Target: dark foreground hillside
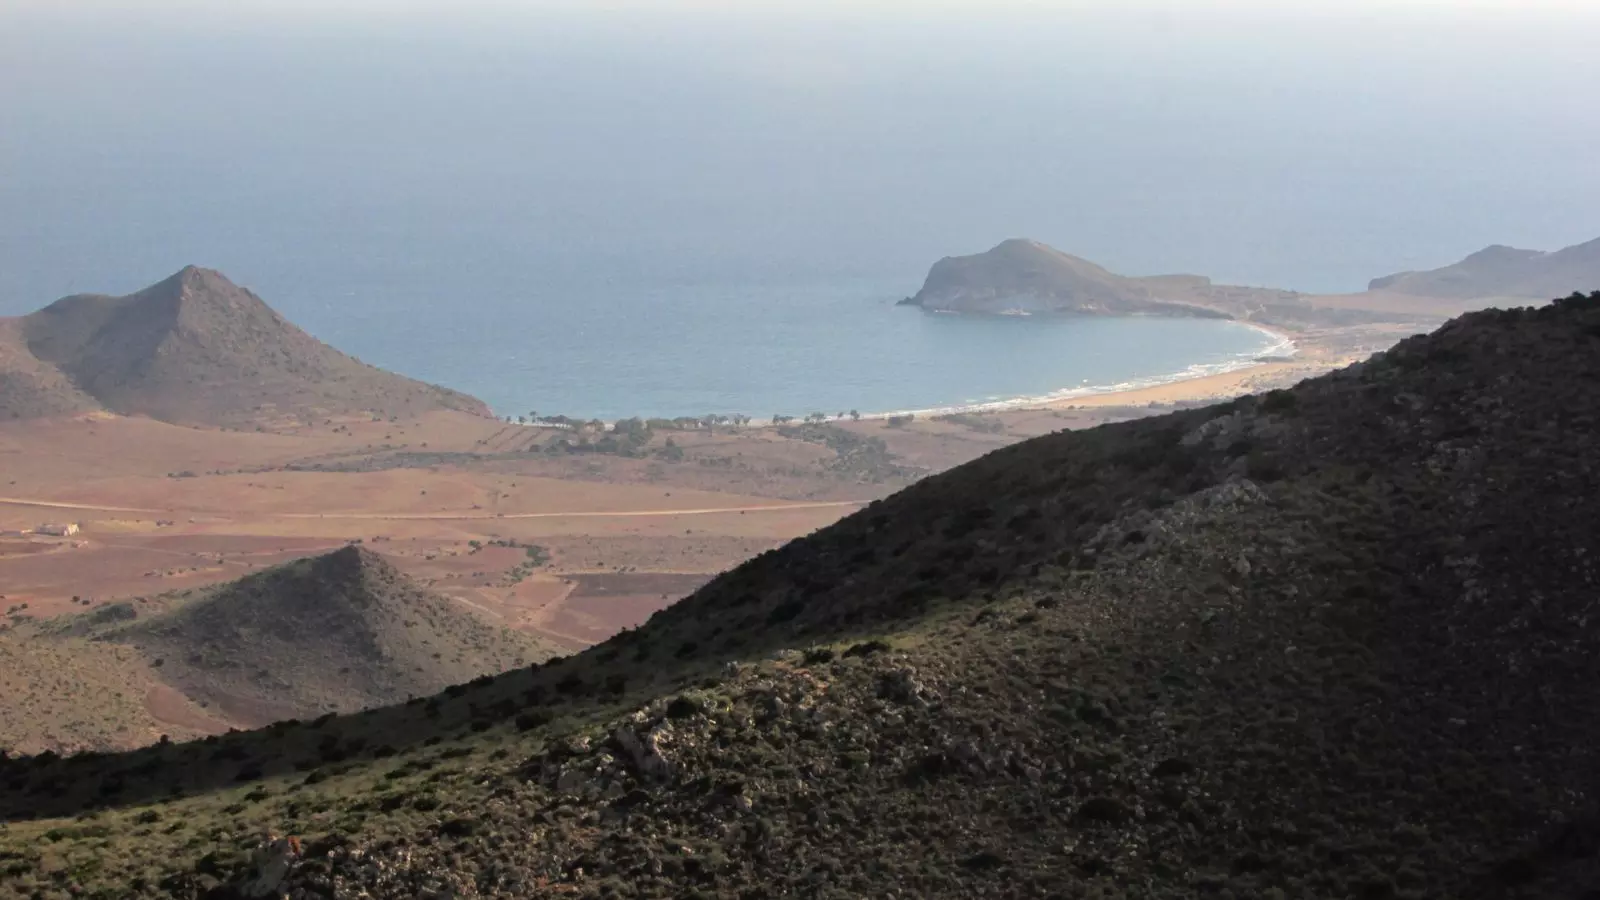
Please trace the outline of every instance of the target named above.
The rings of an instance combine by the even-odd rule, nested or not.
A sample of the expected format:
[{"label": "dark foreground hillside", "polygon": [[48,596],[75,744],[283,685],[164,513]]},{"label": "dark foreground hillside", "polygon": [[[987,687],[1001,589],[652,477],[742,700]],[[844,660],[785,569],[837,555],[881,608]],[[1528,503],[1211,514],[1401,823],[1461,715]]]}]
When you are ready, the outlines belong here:
[{"label": "dark foreground hillside", "polygon": [[924,482],[812,536],[745,564],[646,624],[580,656],[472,684],[402,707],[112,757],[12,760],[0,770],[0,875],[14,896],[579,897],[1518,897],[1575,900],[1600,896],[1600,830],[1595,798],[1600,726],[1596,424],[1600,424],[1600,293],[1538,309],[1469,315],[1362,365],[1260,398],[1025,442]]}]

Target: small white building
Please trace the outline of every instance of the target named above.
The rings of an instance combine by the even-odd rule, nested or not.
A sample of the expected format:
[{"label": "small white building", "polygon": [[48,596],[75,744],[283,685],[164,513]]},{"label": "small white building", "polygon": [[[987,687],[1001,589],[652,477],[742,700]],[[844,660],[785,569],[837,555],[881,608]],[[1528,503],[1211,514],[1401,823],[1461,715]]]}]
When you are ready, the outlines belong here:
[{"label": "small white building", "polygon": [[70,537],[79,533],[81,527],[76,523],[68,523],[62,524],[48,523],[40,526],[34,530],[36,534],[61,537]]}]

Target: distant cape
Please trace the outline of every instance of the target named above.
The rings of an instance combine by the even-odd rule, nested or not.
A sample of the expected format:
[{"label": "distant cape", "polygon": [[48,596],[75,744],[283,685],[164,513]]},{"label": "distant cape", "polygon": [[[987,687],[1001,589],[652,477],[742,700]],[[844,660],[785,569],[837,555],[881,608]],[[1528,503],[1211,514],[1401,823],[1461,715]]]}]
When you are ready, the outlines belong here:
[{"label": "distant cape", "polygon": [[[943,258],[933,265],[920,292],[901,302],[933,311],[1000,314],[1070,313],[1115,316],[1151,315],[1227,318],[1226,312],[1192,303],[1175,302],[1162,298],[1151,280],[1123,277],[1098,265],[1028,239],[1010,239],[981,254]],[[1197,286],[1208,285],[1210,280],[1195,276],[1176,276],[1189,279]]]},{"label": "distant cape", "polygon": [[[1168,316],[1233,319],[1288,329],[1341,327],[1380,322],[1431,327],[1448,316],[1504,300],[1537,302],[1600,289],[1600,239],[1549,253],[1494,245],[1450,266],[1426,272],[1406,272],[1374,279],[1365,294],[1317,296],[1279,289],[1218,284],[1201,275],[1123,276],[1085,259],[1062,252],[1037,241],[1019,238],[1005,241],[982,253],[944,258],[933,264],[920,290],[900,303],[934,312],[1000,315]],[[1423,304],[1404,300],[1404,296],[1423,298]]]},{"label": "distant cape", "polygon": [[1502,298],[1545,299],[1600,289],[1600,238],[1552,252],[1520,249],[1502,245],[1494,245],[1477,252],[1452,265],[1428,271],[1398,273],[1374,279],[1368,289],[1420,296],[1461,299]]}]

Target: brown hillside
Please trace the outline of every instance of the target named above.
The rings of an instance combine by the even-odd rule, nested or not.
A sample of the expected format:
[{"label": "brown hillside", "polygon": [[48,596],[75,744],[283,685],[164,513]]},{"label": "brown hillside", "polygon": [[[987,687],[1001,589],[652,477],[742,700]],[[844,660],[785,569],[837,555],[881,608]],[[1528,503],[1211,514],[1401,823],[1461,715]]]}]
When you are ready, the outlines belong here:
[{"label": "brown hillside", "polygon": [[0,319],[0,419],[24,419],[75,414],[99,409],[99,403],[78,389],[64,373],[34,356],[28,346],[20,319]]},{"label": "brown hillside", "polygon": [[99,751],[149,746],[165,734],[175,741],[199,737],[209,732],[227,730],[224,723],[209,723],[205,714],[162,682],[135,648],[71,638],[45,639],[25,628],[0,631],[0,748],[20,753]]},{"label": "brown hillside", "polygon": [[447,598],[423,590],[375,553],[352,546],[320,557],[297,561],[212,589],[166,613],[103,632],[100,638],[136,646],[170,684],[234,722],[258,725],[289,718],[313,718],[327,712],[348,713],[435,693],[450,685],[546,659],[554,653],[542,640],[482,621]]},{"label": "brown hillside", "polygon": [[484,403],[462,394],[395,375],[360,362],[320,342],[284,319],[254,294],[213,271],[191,266],[154,286],[125,297],[82,295],[68,297],[7,325],[22,340],[0,343],[0,378],[13,371],[20,386],[0,393],[0,414],[21,417],[82,408],[85,397],[113,412],[192,424],[235,425],[273,418],[357,414],[407,417],[446,408],[488,415]]},{"label": "brown hillside", "polygon": [[[574,657],[452,689],[425,701],[350,716],[111,756],[0,761],[0,872],[13,874],[11,896],[230,897],[247,884],[258,897],[664,897],[1408,898],[1578,900],[1600,892],[1600,701],[1596,431],[1600,425],[1600,293],[1543,307],[1471,314],[1354,367],[1256,398],[1026,441],[921,482],[830,527],[745,563],[639,627]],[[304,838],[275,849],[262,831]]]}]

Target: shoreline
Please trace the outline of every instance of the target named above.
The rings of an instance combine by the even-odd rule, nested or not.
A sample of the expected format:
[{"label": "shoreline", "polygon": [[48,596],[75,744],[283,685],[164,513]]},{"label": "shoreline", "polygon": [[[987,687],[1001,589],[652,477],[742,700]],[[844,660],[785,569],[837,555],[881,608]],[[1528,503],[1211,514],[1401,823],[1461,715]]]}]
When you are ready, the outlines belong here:
[{"label": "shoreline", "polygon": [[[1265,379],[1282,380],[1297,374],[1308,377],[1342,365],[1345,361],[1313,360],[1301,356],[1303,335],[1252,322],[1236,322],[1267,337],[1272,343],[1256,353],[1220,363],[1193,364],[1180,371],[1113,383],[1063,388],[1044,393],[973,403],[861,413],[858,421],[881,421],[909,415],[922,418],[956,414],[987,414],[1019,411],[1142,406],[1224,400],[1257,390],[1254,386]],[[778,427],[766,419],[743,426],[720,425],[725,428],[769,428]],[[559,429],[568,426],[529,422],[522,427]],[[856,421],[829,416],[827,422]],[[616,421],[605,421],[608,431]],[[794,416],[796,423],[804,417]]]},{"label": "shoreline", "polygon": [[1129,406],[1223,399],[1251,391],[1235,390],[1273,372],[1325,370],[1326,366],[1307,363],[1300,359],[1300,347],[1293,333],[1250,322],[1237,322],[1243,326],[1267,336],[1274,342],[1260,352],[1228,362],[1192,365],[1181,371],[1110,384],[1058,389],[1047,393],[978,403],[861,414],[861,420],[881,420],[908,415],[923,417],[969,413],[985,413],[1082,407]]}]

